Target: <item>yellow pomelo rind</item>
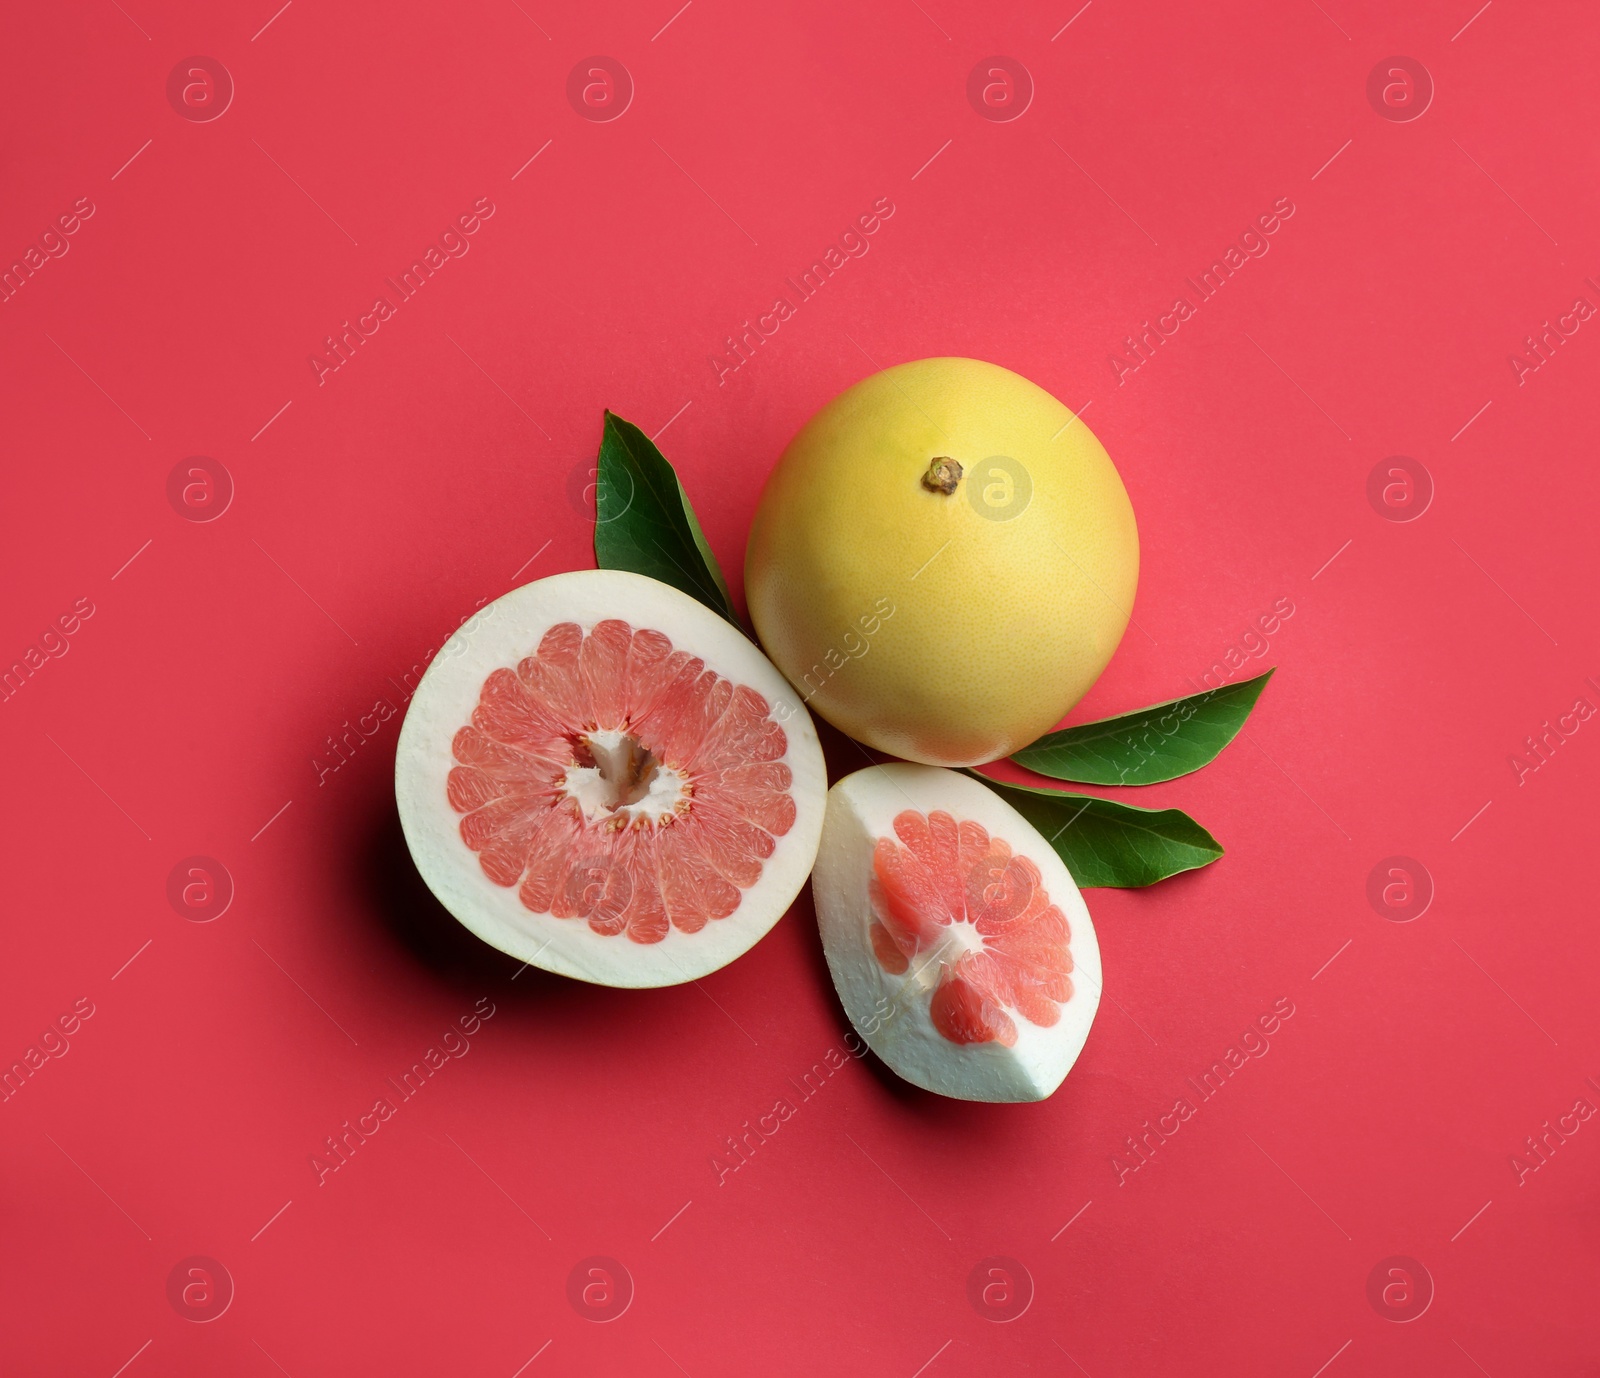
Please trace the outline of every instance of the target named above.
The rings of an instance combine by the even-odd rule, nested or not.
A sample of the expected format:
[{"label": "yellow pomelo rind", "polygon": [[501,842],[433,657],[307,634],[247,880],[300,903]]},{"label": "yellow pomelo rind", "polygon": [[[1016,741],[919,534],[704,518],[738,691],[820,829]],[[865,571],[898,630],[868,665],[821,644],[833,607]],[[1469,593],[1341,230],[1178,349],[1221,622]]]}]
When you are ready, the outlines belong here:
[{"label": "yellow pomelo rind", "polygon": [[[978,764],[1008,755],[1051,729],[1090,687],[1112,657],[1131,615],[1138,575],[1138,532],[1128,495],[1102,444],[1066,406],[1027,379],[991,363],[938,357],[893,367],[854,385],[819,411],[788,446],[765,487],[752,528],[746,559],[746,596],[757,632],[774,662],[814,710],[851,737],[904,759],[946,766]],[[933,491],[922,482],[936,456],[956,459],[964,471],[952,494]]]}]

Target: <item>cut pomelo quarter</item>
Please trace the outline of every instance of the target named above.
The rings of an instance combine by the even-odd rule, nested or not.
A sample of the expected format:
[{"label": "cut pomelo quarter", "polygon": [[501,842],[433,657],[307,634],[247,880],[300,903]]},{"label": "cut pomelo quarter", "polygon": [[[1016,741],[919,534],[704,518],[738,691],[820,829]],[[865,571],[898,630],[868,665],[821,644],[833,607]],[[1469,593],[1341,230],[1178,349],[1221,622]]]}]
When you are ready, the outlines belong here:
[{"label": "cut pomelo quarter", "polygon": [[1101,992],[1101,958],[1088,910],[1065,864],[1032,825],[992,790],[968,776],[925,765],[891,764],[861,770],[836,783],[830,792],[813,884],[823,946],[836,989],[855,1028],[883,1061],[901,1077],[927,1090],[961,1099],[996,1102],[1041,1101],[1059,1086],[1084,1046]]},{"label": "cut pomelo quarter", "polygon": [[429,888],[455,917],[484,941],[527,963],[590,982],[625,987],[665,986],[700,978],[742,955],[772,928],[796,897],[813,863],[823,820],[827,777],[807,709],[757,647],[720,616],[675,588],[631,572],[596,570],[555,575],[520,588],[483,608],[441,648],[418,685],[400,733],[395,777],[399,813],[410,851]]}]

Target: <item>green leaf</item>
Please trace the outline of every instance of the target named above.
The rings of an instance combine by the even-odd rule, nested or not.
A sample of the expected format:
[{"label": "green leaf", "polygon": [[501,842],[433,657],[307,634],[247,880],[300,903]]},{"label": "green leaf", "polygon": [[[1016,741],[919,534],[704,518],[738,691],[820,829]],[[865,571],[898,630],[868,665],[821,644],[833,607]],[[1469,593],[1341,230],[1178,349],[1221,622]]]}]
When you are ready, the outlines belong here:
[{"label": "green leaf", "polygon": [[607,410],[597,463],[595,553],[600,568],[628,570],[670,584],[705,604],[742,630],[722,574],[674,469],[643,431]]},{"label": "green leaf", "polygon": [[969,769],[966,773],[975,777],[1017,809],[1051,844],[1081,887],[1144,887],[1184,871],[1207,865],[1223,855],[1223,848],[1199,823],[1177,809],[1147,810],[1092,796],[1006,784]]},{"label": "green leaf", "polygon": [[1191,773],[1212,761],[1237,735],[1275,670],[1270,670],[1255,678],[1153,706],[1123,715],[1050,733],[1009,758],[1031,771],[1061,780],[1102,785],[1143,785],[1167,781]]}]

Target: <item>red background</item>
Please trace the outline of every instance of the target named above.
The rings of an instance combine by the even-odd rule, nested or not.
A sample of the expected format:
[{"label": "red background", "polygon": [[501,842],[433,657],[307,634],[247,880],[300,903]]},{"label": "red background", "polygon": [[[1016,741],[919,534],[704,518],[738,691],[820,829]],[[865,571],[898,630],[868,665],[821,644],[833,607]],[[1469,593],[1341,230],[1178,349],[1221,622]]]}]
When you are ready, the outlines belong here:
[{"label": "red background", "polygon": [[[1591,856],[1599,721],[1584,725],[1520,782],[1508,758],[1583,695],[1595,703],[1597,319],[1521,380],[1507,359],[1600,275],[1593,88],[1600,23],[1584,4],[1412,3],[961,5],[953,2],[558,6],[539,0],[396,6],[72,2],[12,6],[0,50],[6,263],[84,196],[96,211],[0,311],[5,449],[0,656],[9,665],[81,597],[96,611],[0,709],[9,790],[0,1058],[9,1065],[81,997],[96,1013],[0,1107],[2,1366],[12,1374],[642,1373],[1487,1374],[1600,1372],[1595,1120],[1519,1181],[1512,1158],[1600,1079]],[[1108,993],[1079,1066],[1047,1103],[993,1108],[936,1100],[854,1060],[720,1186],[711,1159],[843,1036],[807,899],[750,955],[696,987],[613,993],[526,972],[460,931],[420,888],[397,831],[391,785],[394,719],[319,784],[316,760],[480,603],[529,578],[592,563],[583,481],[606,405],[661,436],[734,583],[761,480],[805,416],[875,366],[966,353],[1020,370],[1086,413],[1129,485],[1144,541],[1136,626],[1078,717],[1179,695],[1280,598],[1295,607],[1255,666],[1281,667],[1245,735],[1206,771],[1138,798],[1187,808],[1228,846],[1219,864],[1140,893],[1092,891]],[[307,357],[481,196],[496,207],[469,247],[320,385]],[[1107,358],[1282,197],[1296,206],[1269,247],[1121,384]],[[310,1159],[483,996],[496,1008],[471,1045],[321,1186]],[[880,196],[896,209],[839,275],[720,384],[711,358]],[[1112,1157],[1282,997],[1296,1009],[1258,1058],[1122,1182]],[[166,901],[168,871],[193,853],[219,859],[237,890],[221,919],[190,923]],[[637,1290],[624,1317],[595,1325],[566,1301],[568,1271],[596,1253],[621,1261]],[[221,1261],[237,1290],[221,1319],[196,1325],[166,1300],[169,1271],[191,1254]],[[1421,861],[1437,891],[1422,918],[1392,923],[1366,899],[1368,872],[1394,853]],[[997,1325],[967,1303],[968,1273],[994,1254],[1020,1261],[1037,1291],[1021,1319]],[[198,524],[168,503],[168,472],[195,454],[219,460],[237,488],[221,518]],[[1419,519],[1388,521],[1367,499],[1368,472],[1392,454],[1419,460],[1437,489]],[[1022,63],[1036,88],[1020,119],[990,121],[967,100],[968,72],[993,53]],[[566,77],[592,53],[616,58],[637,87],[620,119],[580,119]],[[223,63],[237,88],[220,119],[180,119],[166,80],[193,53]],[[1394,53],[1423,63],[1437,88],[1420,119],[1380,118],[1367,74]],[[1368,1274],[1394,1254],[1420,1261],[1437,1295],[1409,1325],[1367,1301]]]}]

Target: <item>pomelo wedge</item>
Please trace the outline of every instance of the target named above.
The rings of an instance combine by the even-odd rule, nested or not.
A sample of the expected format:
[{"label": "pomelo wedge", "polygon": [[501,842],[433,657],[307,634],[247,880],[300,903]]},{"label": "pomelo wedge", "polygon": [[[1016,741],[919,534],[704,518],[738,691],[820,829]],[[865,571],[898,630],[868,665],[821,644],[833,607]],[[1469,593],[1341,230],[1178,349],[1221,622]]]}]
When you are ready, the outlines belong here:
[{"label": "pomelo wedge", "polygon": [[993,791],[968,776],[925,765],[891,764],[860,770],[833,785],[812,880],[823,946],[836,989],[856,1030],[891,1069],[915,1085],[954,1098],[995,1102],[1036,1101],[1057,1089],[1084,1045],[1100,998],[1100,953],[1088,910],[1066,866],[1039,832]]},{"label": "pomelo wedge", "polygon": [[672,587],[633,573],[596,569],[556,575],[516,589],[480,611],[440,650],[417,687],[400,734],[395,774],[399,812],[410,851],[429,888],[455,917],[484,941],[523,961],[578,979],[614,986],[656,987],[697,979],[739,957],[765,935],[789,907],[812,867],[823,819],[827,781],[820,746],[804,705],[759,650],[721,617]]}]

